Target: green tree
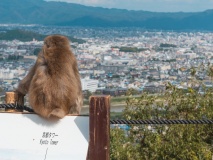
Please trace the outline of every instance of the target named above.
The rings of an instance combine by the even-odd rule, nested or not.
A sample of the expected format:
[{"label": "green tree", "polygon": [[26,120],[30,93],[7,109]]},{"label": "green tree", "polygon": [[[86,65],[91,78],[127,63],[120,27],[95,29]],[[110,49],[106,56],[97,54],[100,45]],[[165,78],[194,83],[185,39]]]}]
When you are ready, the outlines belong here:
[{"label": "green tree", "polygon": [[[24,42],[28,41],[32,41],[34,39],[41,41],[45,40],[43,39],[48,35],[43,35],[35,32],[23,30],[17,29],[13,30],[9,30],[5,32],[0,33],[0,40],[10,40],[8,41],[14,40],[16,39]],[[69,38],[71,42],[76,42],[80,44],[85,43],[86,41],[82,39],[78,39],[70,36],[67,38]]]},{"label": "green tree", "polygon": [[210,65],[209,63],[207,71],[209,78],[210,76],[212,81],[213,79],[213,65]]},{"label": "green tree", "polygon": [[160,47],[177,47],[177,46],[173,44],[162,43],[161,42]]},{"label": "green tree", "polygon": [[117,128],[113,129],[111,129],[110,134],[110,138],[111,142],[114,142],[110,144],[110,159],[112,160],[125,159],[123,160],[127,159],[128,156],[130,151],[131,147],[128,147],[132,145],[128,142],[128,138],[125,135],[125,134],[121,129]]},{"label": "green tree", "polygon": [[18,60],[23,59],[23,56],[17,55],[9,55],[8,58],[8,60],[14,61]]},{"label": "green tree", "polygon": [[138,95],[139,93],[139,91],[133,88],[131,88],[126,91],[126,95],[130,96],[131,95]]},{"label": "green tree", "polygon": [[[213,155],[213,125],[190,124],[186,125],[130,125],[131,129],[126,133],[122,130],[111,129],[111,159],[121,160],[135,160],[135,159],[152,160],[211,160]],[[152,119],[213,119],[213,88],[206,89],[203,95],[199,94],[194,88],[188,88],[187,94],[181,90],[170,84],[167,84],[167,91],[161,95],[154,95],[142,94],[140,98],[136,98],[131,96],[126,101],[127,104],[122,116],[127,120]],[[195,74],[193,69],[191,75]]]},{"label": "green tree", "polygon": [[87,89],[84,93],[84,99],[87,99],[88,101],[89,98],[92,94],[93,93],[88,90]]}]

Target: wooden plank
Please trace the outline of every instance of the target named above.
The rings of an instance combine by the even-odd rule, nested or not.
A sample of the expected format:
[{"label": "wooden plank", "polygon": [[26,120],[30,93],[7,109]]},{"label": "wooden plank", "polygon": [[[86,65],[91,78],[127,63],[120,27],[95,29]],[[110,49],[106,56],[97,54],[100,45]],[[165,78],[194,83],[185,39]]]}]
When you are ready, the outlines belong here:
[{"label": "wooden plank", "polygon": [[90,134],[89,147],[87,160],[109,160],[109,152],[110,146],[109,142],[110,142],[109,136],[110,128],[110,96],[92,96],[90,99],[90,123],[89,121]]},{"label": "wooden plank", "polygon": [[[20,94],[19,94],[16,92],[6,92],[5,99],[5,103],[8,104],[18,104],[22,106],[24,105],[24,96]],[[5,109],[5,111],[10,112],[21,112],[24,110],[12,109]]]}]

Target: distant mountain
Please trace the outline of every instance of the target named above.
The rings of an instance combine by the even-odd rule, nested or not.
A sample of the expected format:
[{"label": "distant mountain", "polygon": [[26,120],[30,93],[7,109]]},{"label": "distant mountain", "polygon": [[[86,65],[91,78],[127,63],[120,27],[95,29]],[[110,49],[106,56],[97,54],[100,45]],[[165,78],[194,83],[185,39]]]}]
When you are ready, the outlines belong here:
[{"label": "distant mountain", "polygon": [[69,26],[81,26],[104,27],[141,27],[147,29],[177,30],[213,30],[213,10],[208,10],[203,12],[189,13],[180,12],[174,13],[169,13],[141,11],[136,11],[120,9],[109,9],[98,7],[89,7],[81,5],[71,3],[61,2],[49,2],[42,0],[0,0],[0,23],[11,23],[34,24],[52,25]]},{"label": "distant mountain", "polygon": [[[16,40],[14,39],[19,40],[24,42],[29,41],[33,41],[31,40],[35,39],[39,41],[43,41],[46,36],[46,35],[39,34],[31,31],[17,30],[8,30],[8,31],[0,33],[0,40]],[[85,42],[85,41],[81,39],[78,39],[71,37],[68,38],[72,41],[70,42],[78,42],[80,44]]]}]

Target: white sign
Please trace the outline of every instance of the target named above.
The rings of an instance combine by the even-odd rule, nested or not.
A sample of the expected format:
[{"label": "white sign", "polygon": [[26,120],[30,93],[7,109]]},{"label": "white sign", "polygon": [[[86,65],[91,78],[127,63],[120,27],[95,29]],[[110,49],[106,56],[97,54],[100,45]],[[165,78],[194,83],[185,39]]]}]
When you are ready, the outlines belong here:
[{"label": "white sign", "polygon": [[88,148],[89,134],[89,117],[85,116],[67,116],[62,119],[58,121],[48,121],[42,118],[35,114],[26,114],[4,113],[0,113],[0,160],[72,160],[85,160],[87,155]]}]

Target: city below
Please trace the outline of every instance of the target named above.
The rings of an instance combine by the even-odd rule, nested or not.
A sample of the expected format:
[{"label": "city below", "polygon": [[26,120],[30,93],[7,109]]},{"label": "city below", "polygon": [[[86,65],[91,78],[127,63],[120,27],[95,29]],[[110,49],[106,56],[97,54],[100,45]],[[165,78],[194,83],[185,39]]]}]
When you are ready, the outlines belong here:
[{"label": "city below", "polygon": [[[146,30],[138,28],[102,28],[66,27],[27,25],[0,25],[0,32],[7,30],[18,29],[32,31],[43,35],[60,34],[84,40],[84,43],[71,42],[72,49],[78,61],[79,71],[81,75],[82,88],[85,93],[104,94],[109,94],[112,96],[118,96],[125,95],[126,91],[131,88],[135,90],[139,93],[145,92],[152,93],[160,93],[165,91],[165,85],[169,82],[179,88],[186,89],[192,86],[190,82],[194,78],[191,73],[193,69],[196,70],[195,78],[203,83],[205,87],[213,87],[211,79],[206,69],[213,64],[213,32],[182,32],[151,30]],[[5,40],[0,40],[0,89],[2,92],[0,96],[3,96],[5,91],[11,91],[15,89],[20,80],[24,77],[36,60],[36,51],[42,47],[44,41],[40,41],[33,39],[25,43],[15,39],[11,41]],[[198,88],[201,93],[203,88]]]}]

